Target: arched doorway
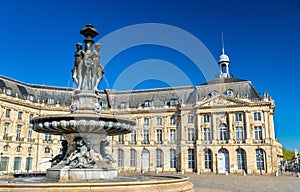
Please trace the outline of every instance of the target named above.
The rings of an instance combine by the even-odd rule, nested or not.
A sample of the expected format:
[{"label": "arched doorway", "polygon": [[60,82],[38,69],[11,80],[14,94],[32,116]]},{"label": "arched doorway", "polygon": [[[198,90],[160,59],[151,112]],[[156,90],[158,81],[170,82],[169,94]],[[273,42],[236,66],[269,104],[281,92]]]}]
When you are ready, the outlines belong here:
[{"label": "arched doorway", "polygon": [[150,169],[150,154],[149,150],[145,149],[143,149],[141,156],[141,171],[149,171]]},{"label": "arched doorway", "polygon": [[221,174],[225,174],[226,172],[228,173],[230,172],[229,161],[229,153],[227,149],[223,148],[219,150],[218,155],[218,173]]}]

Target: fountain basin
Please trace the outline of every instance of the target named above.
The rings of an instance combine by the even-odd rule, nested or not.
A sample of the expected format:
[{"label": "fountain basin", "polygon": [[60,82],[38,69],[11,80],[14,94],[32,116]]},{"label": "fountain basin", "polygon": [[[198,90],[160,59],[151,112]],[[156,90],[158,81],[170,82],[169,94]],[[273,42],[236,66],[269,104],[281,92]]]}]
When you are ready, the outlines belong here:
[{"label": "fountain basin", "polygon": [[[193,185],[189,180],[189,178],[184,176],[164,175],[147,175],[140,178],[133,178],[131,180],[129,176],[126,180],[118,179],[110,181],[100,181],[95,180],[87,182],[61,182],[43,183],[36,181],[39,183],[0,183],[0,191],[37,191],[37,192],[41,191],[62,191],[66,192],[71,191],[99,191],[122,192],[130,191],[157,192],[194,192]],[[133,179],[136,181],[132,181]]]},{"label": "fountain basin", "polygon": [[31,121],[33,125],[33,130],[38,132],[51,134],[56,135],[62,135],[74,133],[89,133],[106,134],[111,136],[116,135],[124,134],[132,132],[133,128],[135,124],[134,122],[126,119],[117,119],[114,117],[109,115],[89,114],[73,114],[72,113],[68,114],[50,115],[38,117],[34,117]]}]

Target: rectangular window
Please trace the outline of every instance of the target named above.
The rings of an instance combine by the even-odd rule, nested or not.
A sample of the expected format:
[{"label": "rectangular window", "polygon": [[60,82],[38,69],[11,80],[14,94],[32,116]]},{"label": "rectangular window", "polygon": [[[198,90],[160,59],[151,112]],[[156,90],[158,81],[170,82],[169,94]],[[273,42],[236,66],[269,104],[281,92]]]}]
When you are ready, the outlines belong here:
[{"label": "rectangular window", "polygon": [[176,168],[176,150],[175,149],[171,149],[170,152],[170,168]]},{"label": "rectangular window", "polygon": [[131,143],[136,143],[136,132],[134,129],[131,134],[131,139],[130,137],[131,141],[130,139]]},{"label": "rectangular window", "polygon": [[209,128],[204,128],[204,141],[211,141],[211,129]]},{"label": "rectangular window", "polygon": [[143,142],[146,144],[150,143],[149,142],[149,130],[143,130]]},{"label": "rectangular window", "polygon": [[189,116],[188,117],[188,123],[193,123],[194,121],[194,119],[192,115],[191,115]]},{"label": "rectangular window", "polygon": [[8,135],[9,131],[10,123],[5,123],[4,126],[4,134],[3,139],[6,140],[8,139]]},{"label": "rectangular window", "polygon": [[254,115],[254,121],[261,121],[261,113],[259,112],[255,112]]},{"label": "rectangular window", "polygon": [[254,136],[255,138],[253,139],[258,140],[262,140],[262,127],[260,126],[254,126]]},{"label": "rectangular window", "polygon": [[148,118],[144,118],[144,126],[147,127],[150,125],[150,119]]},{"label": "rectangular window", "polygon": [[210,122],[210,115],[206,114],[204,116],[204,123],[206,123]]},{"label": "rectangular window", "polygon": [[32,159],[34,158],[30,157],[26,157],[26,161],[25,170],[28,172],[32,170]]},{"label": "rectangular window", "polygon": [[223,126],[219,127],[219,139],[225,141],[229,140],[228,139],[227,128],[228,127]]},{"label": "rectangular window", "polygon": [[45,141],[51,141],[52,139],[51,135],[49,134],[45,134],[44,137]]},{"label": "rectangular window", "polygon": [[156,120],[156,125],[158,126],[162,126],[163,124],[163,119],[161,117],[157,117]]},{"label": "rectangular window", "polygon": [[212,153],[210,149],[205,149],[204,159],[205,169],[210,169],[211,171],[212,167]]},{"label": "rectangular window", "polygon": [[242,126],[238,126],[234,129],[236,129],[236,140],[241,141],[244,139],[243,134],[243,127]]},{"label": "rectangular window", "polygon": [[157,129],[156,132],[156,139],[157,143],[162,143],[162,130],[161,129]]},{"label": "rectangular window", "polygon": [[119,149],[118,150],[118,167],[123,167],[123,150]]},{"label": "rectangular window", "polygon": [[18,120],[22,120],[23,113],[22,112],[18,112]]},{"label": "rectangular window", "polygon": [[124,144],[124,135],[119,135],[118,138],[118,143],[120,144]]},{"label": "rectangular window", "polygon": [[170,117],[170,119],[169,124],[172,125],[176,125],[176,118],[174,117]]},{"label": "rectangular window", "polygon": [[22,125],[17,125],[17,129],[16,140],[19,141],[20,141],[21,137]]},{"label": "rectangular window", "polygon": [[194,169],[195,162],[194,155],[194,149],[188,149],[188,168],[190,168]]},{"label": "rectangular window", "polygon": [[61,141],[65,140],[63,136],[61,134],[59,137],[60,142]]},{"label": "rectangular window", "polygon": [[9,158],[7,157],[1,157],[1,165],[0,163],[1,167],[0,166],[1,171],[6,172],[8,172],[9,160]]},{"label": "rectangular window", "polygon": [[235,116],[235,121],[238,122],[242,122],[242,113],[236,113]]},{"label": "rectangular window", "polygon": [[136,151],[133,149],[131,149],[130,152],[130,166],[132,167],[136,167]]},{"label": "rectangular window", "polygon": [[10,109],[6,109],[6,117],[9,118],[10,118],[11,110]]},{"label": "rectangular window", "polygon": [[21,157],[15,157],[14,162],[14,171],[17,172],[21,171]]},{"label": "rectangular window", "polygon": [[193,128],[188,128],[188,139],[187,137],[188,141],[194,141],[195,139],[195,129]]},{"label": "rectangular window", "polygon": [[176,130],[174,129],[170,129],[170,142],[176,142]]},{"label": "rectangular window", "polygon": [[29,127],[28,132],[27,138],[28,142],[32,142],[32,135],[33,131],[31,127],[30,129]]},{"label": "rectangular window", "polygon": [[162,158],[163,153],[162,150],[158,149],[156,151],[156,167],[157,167],[161,168],[162,166],[163,156]]}]

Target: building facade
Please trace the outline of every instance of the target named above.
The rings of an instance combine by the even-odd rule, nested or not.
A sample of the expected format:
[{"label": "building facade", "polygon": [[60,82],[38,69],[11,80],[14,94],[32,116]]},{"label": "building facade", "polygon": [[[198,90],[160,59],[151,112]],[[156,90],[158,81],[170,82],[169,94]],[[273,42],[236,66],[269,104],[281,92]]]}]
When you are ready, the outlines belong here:
[{"label": "building facade", "polygon": [[[232,173],[263,174],[275,174],[278,170],[278,164],[282,157],[282,147],[279,141],[275,138],[274,127],[274,115],[275,105],[274,100],[265,93],[261,96],[249,81],[231,77],[229,70],[229,57],[223,52],[219,59],[220,73],[216,79],[197,86],[176,87],[144,90],[121,91],[107,90],[97,92],[102,98],[102,113],[133,119],[137,122],[134,132],[129,134],[111,137],[107,137],[110,143],[108,149],[116,161],[116,166],[122,171],[184,172],[215,173],[223,174]],[[34,116],[62,113],[69,113],[69,107],[72,101],[73,89],[47,86],[26,84],[0,75],[0,139],[1,171],[5,173],[22,172],[42,172],[51,166],[49,160],[60,153],[63,136],[37,133],[32,130],[29,121]]]}]

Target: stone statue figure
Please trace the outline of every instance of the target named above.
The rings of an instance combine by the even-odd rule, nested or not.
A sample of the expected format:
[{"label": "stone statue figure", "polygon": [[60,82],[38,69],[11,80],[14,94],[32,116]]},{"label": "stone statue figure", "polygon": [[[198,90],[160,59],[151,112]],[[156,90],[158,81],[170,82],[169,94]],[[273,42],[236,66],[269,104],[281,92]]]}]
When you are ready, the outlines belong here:
[{"label": "stone statue figure", "polygon": [[93,52],[93,59],[94,63],[93,68],[93,85],[94,85],[93,89],[96,91],[100,82],[101,82],[104,73],[104,69],[100,62],[100,57],[99,51],[102,47],[102,45],[98,43],[97,43],[94,45],[95,49]]},{"label": "stone statue figure", "polygon": [[111,164],[116,162],[110,154],[107,153],[109,152],[105,149],[108,145],[109,147],[109,142],[105,139],[103,139],[100,143],[100,153],[102,157],[107,164]]},{"label": "stone statue figure", "polygon": [[75,57],[75,62],[74,67],[72,71],[72,74],[73,80],[77,86],[78,89],[81,89],[83,81],[85,71],[84,68],[84,60],[85,53],[82,49],[82,45],[81,43],[77,43],[76,46],[77,49],[74,55]]},{"label": "stone statue figure", "polygon": [[73,80],[77,86],[78,91],[79,90],[87,90],[96,91],[102,79],[104,73],[104,69],[100,62],[100,57],[99,50],[101,49],[102,45],[98,43],[97,42],[94,46],[95,50],[91,50],[91,48],[85,51],[82,50],[82,45],[79,43],[76,44],[77,49],[75,53],[75,65],[72,71],[72,74]]},{"label": "stone statue figure", "polygon": [[66,155],[68,148],[68,142],[65,140],[64,139],[61,143],[62,147],[62,153],[55,156],[53,159],[49,160],[51,163],[51,167],[55,166],[56,165],[64,159]]},{"label": "stone statue figure", "polygon": [[71,168],[92,168],[95,163],[91,157],[90,154],[90,150],[84,141],[81,137],[76,137],[74,140],[76,143],[75,149],[68,159],[67,163],[65,164],[67,165]]}]

